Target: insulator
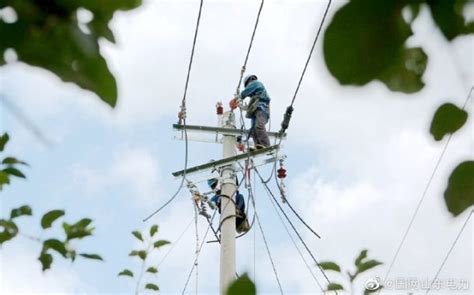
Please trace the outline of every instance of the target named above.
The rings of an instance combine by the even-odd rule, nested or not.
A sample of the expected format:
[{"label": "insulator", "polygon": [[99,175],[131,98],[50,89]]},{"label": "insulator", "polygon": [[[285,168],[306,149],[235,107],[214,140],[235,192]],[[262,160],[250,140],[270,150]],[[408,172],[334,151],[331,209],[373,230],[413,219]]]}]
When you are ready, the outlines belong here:
[{"label": "insulator", "polygon": [[285,178],[287,176],[286,173],[286,169],[285,169],[282,167],[278,169],[277,172],[278,173],[277,177],[281,179]]},{"label": "insulator", "polygon": [[290,121],[291,119],[292,113],[294,109],[292,106],[288,106],[284,115],[284,118],[281,124],[282,130],[283,133],[289,126]]},{"label": "insulator", "polygon": [[216,111],[217,115],[223,115],[224,110],[223,107],[222,102],[218,102],[216,105]]}]

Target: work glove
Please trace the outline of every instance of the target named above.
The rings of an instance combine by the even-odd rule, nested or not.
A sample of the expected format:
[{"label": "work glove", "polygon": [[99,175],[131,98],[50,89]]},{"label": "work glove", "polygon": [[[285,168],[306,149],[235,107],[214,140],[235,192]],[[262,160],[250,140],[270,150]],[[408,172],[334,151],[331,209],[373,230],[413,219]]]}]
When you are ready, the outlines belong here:
[{"label": "work glove", "polygon": [[242,99],[239,97],[235,97],[229,102],[229,106],[231,110],[233,110],[239,107],[242,103]]}]

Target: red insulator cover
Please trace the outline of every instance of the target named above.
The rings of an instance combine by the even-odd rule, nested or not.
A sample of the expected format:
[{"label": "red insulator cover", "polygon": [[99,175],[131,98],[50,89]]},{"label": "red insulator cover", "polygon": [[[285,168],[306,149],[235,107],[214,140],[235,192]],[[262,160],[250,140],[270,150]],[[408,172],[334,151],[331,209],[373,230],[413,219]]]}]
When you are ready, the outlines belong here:
[{"label": "red insulator cover", "polygon": [[278,174],[277,177],[281,179],[281,178],[285,178],[287,176],[286,173],[286,169],[284,169],[283,167],[277,170]]}]

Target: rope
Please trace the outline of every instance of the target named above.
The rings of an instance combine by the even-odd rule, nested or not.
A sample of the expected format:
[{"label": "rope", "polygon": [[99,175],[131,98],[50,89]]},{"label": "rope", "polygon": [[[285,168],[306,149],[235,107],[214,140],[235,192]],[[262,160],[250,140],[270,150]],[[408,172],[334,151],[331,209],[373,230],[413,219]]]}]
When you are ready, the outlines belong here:
[{"label": "rope", "polygon": [[251,38],[244,62],[243,66],[242,67],[238,85],[237,86],[236,91],[237,95],[240,91],[240,87],[242,82],[242,80],[246,70],[246,67],[249,57],[252,47],[254,39],[258,25],[262,9],[264,4],[264,0],[262,0],[259,9],[256,20]]},{"label": "rope", "polygon": [[304,241],[300,234],[295,227],[289,218],[278,203],[275,196],[269,188],[267,184],[263,182],[263,178],[262,177],[256,168],[255,169],[255,170],[266,190],[271,196],[280,209],[295,233],[296,233],[299,239],[302,243],[307,251],[310,255],[313,261],[318,267],[325,278],[329,284],[331,283],[325,272],[321,267],[312,252]]},{"label": "rope", "polygon": [[272,258],[270,250],[262,227],[257,213],[255,212],[257,223],[259,228],[262,235],[263,240],[272,266],[274,274],[278,284],[279,289],[281,294],[284,294],[278,275],[274,262]]},{"label": "rope", "polygon": [[190,77],[191,70],[193,61],[198,32],[199,28],[203,4],[203,0],[201,0],[196,24],[195,31],[191,53],[190,59],[188,67],[183,97],[181,105],[181,110],[180,114],[184,114],[183,120],[185,140],[185,162],[181,182],[177,190],[173,196],[166,202],[160,207],[144,219],[143,222],[145,222],[155,215],[172,202],[177,196],[181,190],[184,184],[186,177],[186,173],[188,162],[188,139],[186,127],[186,98]]},{"label": "rope", "polygon": [[[198,259],[205,241],[210,228],[210,224],[207,228],[202,241],[199,248],[199,252],[197,254],[187,278],[182,294],[184,294],[186,290],[193,272],[196,265],[197,259]],[[217,211],[215,211],[211,219],[211,223],[215,216]]]},{"label": "rope", "polygon": [[474,212],[474,210],[471,210],[470,214],[469,214],[455,239],[450,248],[444,259],[437,272],[433,280],[430,285],[425,294],[428,294],[431,290],[432,287],[434,283],[437,279],[440,273],[448,259],[451,253],[460,237],[464,230],[469,220],[473,214]]},{"label": "rope", "polygon": [[[386,281],[391,271],[406,240],[409,232],[412,226],[420,208],[426,196],[428,190],[444,156],[445,153],[452,138],[452,134],[449,134],[448,138],[440,154],[436,163],[429,179],[419,200],[415,210],[405,231],[396,251],[394,256],[386,273],[383,281]],[[471,88],[462,108],[464,110],[471,95],[474,88],[474,86]],[[378,293],[378,295],[381,291],[381,288]]]},{"label": "rope", "polygon": [[193,199],[194,217],[195,228],[196,246],[195,252],[196,258],[195,257],[196,277],[196,285],[195,289],[196,295],[198,294],[199,265],[198,256],[199,258],[199,250],[200,252],[199,246],[199,242],[198,223],[198,211],[196,201],[195,203]]}]

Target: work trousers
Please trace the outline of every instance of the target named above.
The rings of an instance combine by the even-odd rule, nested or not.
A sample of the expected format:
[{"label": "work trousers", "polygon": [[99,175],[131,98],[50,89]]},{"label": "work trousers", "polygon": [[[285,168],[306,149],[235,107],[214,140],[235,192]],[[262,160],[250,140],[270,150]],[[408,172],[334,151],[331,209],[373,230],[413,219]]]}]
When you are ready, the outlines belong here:
[{"label": "work trousers", "polygon": [[266,130],[265,126],[268,122],[268,118],[266,114],[261,110],[257,109],[254,115],[254,118],[252,118],[252,126],[250,131],[250,135],[254,141],[255,145],[263,145],[266,147],[270,146],[270,142]]}]

